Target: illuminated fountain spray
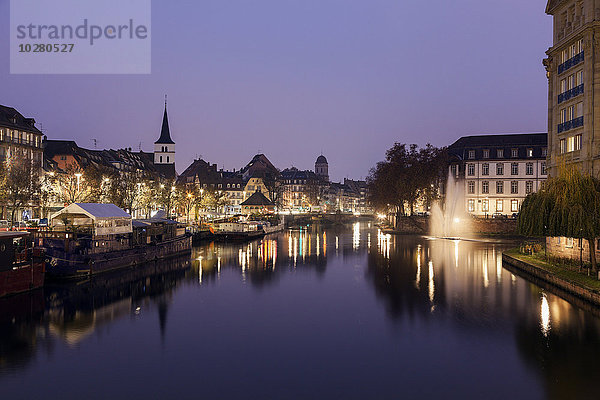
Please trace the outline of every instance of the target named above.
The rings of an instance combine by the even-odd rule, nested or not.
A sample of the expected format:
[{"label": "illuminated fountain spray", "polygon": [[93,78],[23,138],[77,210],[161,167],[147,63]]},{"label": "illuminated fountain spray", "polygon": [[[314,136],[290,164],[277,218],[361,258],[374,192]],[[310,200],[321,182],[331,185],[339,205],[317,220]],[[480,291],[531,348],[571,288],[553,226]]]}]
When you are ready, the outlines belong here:
[{"label": "illuminated fountain spray", "polygon": [[466,210],[466,205],[463,186],[456,182],[452,174],[449,174],[446,189],[446,196],[443,204],[436,202],[432,207],[430,219],[430,234],[435,237],[442,238],[458,238],[471,237],[470,217]]}]

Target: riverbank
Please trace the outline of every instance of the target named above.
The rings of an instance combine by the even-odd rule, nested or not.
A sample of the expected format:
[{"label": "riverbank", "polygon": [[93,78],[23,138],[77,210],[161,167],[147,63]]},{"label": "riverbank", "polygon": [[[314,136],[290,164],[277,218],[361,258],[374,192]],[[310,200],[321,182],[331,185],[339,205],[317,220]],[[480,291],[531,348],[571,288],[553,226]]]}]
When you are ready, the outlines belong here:
[{"label": "riverbank", "polygon": [[582,300],[589,304],[600,306],[600,281],[584,274],[558,266],[532,255],[521,254],[516,248],[503,253],[502,258],[504,266],[510,271],[552,291],[556,294],[577,305],[581,305]]}]

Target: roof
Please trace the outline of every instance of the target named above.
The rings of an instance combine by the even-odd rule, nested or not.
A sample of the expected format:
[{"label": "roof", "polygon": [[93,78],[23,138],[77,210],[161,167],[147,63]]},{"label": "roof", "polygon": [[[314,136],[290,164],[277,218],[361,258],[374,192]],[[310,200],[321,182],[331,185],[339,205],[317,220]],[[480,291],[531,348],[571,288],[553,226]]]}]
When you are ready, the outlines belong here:
[{"label": "roof", "polygon": [[18,231],[1,231],[0,234],[0,239],[4,239],[20,237],[25,237],[30,235],[30,232]]},{"label": "roof", "polygon": [[85,211],[90,214],[97,218],[132,218],[129,214],[117,206],[113,204],[93,203],[72,203],[78,206]]},{"label": "roof", "polygon": [[[499,158],[514,158],[509,154],[512,148],[518,148],[518,158],[527,158],[525,154],[526,147],[533,148],[533,158],[546,158],[542,153],[542,148],[547,147],[547,133],[529,133],[527,134],[514,134],[486,135],[468,136],[462,137],[448,147],[448,151],[449,155],[462,159],[466,159],[466,152],[470,150],[475,150],[475,159],[479,159],[483,158],[483,149],[504,149],[504,156]],[[490,152],[487,158],[494,159],[498,158],[496,152]]]},{"label": "roof", "polygon": [[264,195],[259,191],[257,191],[251,195],[247,200],[241,203],[242,206],[273,206],[274,204]]},{"label": "roof", "polygon": [[561,5],[564,1],[565,0],[549,0],[547,4],[545,12],[552,15],[557,7]]},{"label": "roof", "polygon": [[317,164],[326,164],[328,163],[326,157],[322,155],[321,155],[317,158],[316,163]]},{"label": "roof", "polygon": [[279,173],[278,169],[273,165],[265,155],[261,153],[254,156],[250,162],[246,166],[239,171],[244,175],[244,179],[248,179],[250,177],[258,177],[256,176],[264,177],[269,176],[276,177]]},{"label": "roof", "polygon": [[0,105],[0,126],[9,128],[38,134],[42,135],[42,132],[35,127],[35,120],[32,118],[26,118],[20,113],[15,109],[11,107]]},{"label": "roof", "polygon": [[157,144],[175,144],[171,138],[170,133],[169,127],[168,120],[166,105],[165,104],[165,108],[164,112],[162,125],[161,129],[161,133],[159,139],[154,143]]}]

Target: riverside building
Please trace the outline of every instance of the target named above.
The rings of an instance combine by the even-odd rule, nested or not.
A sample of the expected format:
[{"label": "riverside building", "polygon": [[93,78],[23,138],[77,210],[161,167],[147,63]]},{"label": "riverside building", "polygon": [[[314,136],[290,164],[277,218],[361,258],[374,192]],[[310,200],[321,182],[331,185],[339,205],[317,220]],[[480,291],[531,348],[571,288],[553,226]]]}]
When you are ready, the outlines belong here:
[{"label": "riverside building", "polygon": [[464,190],[465,208],[470,214],[483,217],[492,216],[507,216],[518,213],[523,200],[529,194],[539,189],[542,183],[547,177],[547,133],[536,133],[532,134],[518,134],[467,136],[461,138],[447,148],[451,158],[450,173]]}]

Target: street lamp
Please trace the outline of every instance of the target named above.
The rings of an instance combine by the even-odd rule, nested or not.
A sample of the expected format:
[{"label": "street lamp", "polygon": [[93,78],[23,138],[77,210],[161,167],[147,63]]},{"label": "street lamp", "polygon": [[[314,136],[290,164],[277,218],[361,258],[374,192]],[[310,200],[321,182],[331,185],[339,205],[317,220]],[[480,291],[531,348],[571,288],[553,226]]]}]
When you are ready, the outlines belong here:
[{"label": "street lamp", "polygon": [[77,190],[79,193],[80,189],[80,180],[82,176],[82,173],[75,173],[74,175],[76,176],[77,180]]}]

